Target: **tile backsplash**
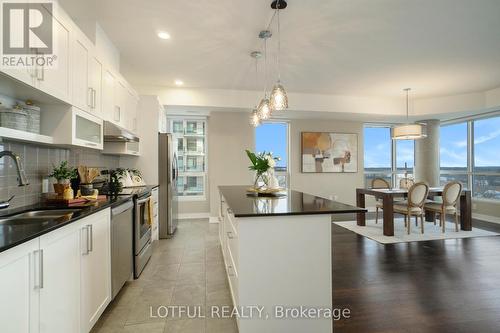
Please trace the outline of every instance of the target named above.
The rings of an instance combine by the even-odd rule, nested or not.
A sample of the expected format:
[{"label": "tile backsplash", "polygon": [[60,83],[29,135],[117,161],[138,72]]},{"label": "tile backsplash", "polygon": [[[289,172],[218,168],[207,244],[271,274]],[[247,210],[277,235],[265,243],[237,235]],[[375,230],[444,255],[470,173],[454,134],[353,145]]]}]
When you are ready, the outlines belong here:
[{"label": "tile backsplash", "polygon": [[26,174],[30,184],[21,188],[17,184],[17,173],[13,161],[8,157],[4,157],[0,159],[0,200],[5,200],[15,194],[15,198],[11,201],[11,207],[18,207],[39,202],[41,198],[42,188],[42,179],[52,172],[53,165],[57,165],[62,161],[67,160],[71,166],[83,165],[105,169],[119,167],[119,157],[114,156],[104,155],[97,151],[81,148],[73,148],[69,149],[7,141],[7,140],[0,141],[0,151],[9,150],[17,154],[21,157]]}]

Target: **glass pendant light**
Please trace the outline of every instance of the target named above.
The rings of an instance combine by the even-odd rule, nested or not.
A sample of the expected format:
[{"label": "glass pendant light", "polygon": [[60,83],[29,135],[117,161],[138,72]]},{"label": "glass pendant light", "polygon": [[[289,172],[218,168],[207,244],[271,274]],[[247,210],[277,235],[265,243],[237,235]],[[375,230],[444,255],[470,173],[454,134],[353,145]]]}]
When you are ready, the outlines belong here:
[{"label": "glass pendant light", "polygon": [[280,53],[281,49],[280,26],[280,15],[279,11],[287,6],[285,0],[277,0],[275,6],[277,17],[278,42],[277,62],[278,74],[278,79],[272,90],[270,97],[270,108],[277,111],[284,110],[288,108],[288,99],[287,94],[283,86],[280,81]]},{"label": "glass pendant light", "polygon": [[261,125],[261,121],[257,111],[257,109],[254,109],[251,114],[250,117],[250,123],[253,127],[257,127]]},{"label": "glass pendant light", "polygon": [[272,114],[272,108],[271,108],[267,93],[267,40],[272,34],[268,31],[263,32],[259,35],[262,35],[264,40],[264,58],[265,62],[264,75],[264,98],[260,102],[257,107],[257,112],[259,117],[261,121],[266,120],[270,118]]},{"label": "glass pendant light", "polygon": [[406,109],[407,123],[402,125],[394,126],[393,130],[392,140],[412,140],[421,139],[427,137],[424,126],[418,123],[409,123],[409,92],[412,88],[407,88],[403,90],[406,91]]}]

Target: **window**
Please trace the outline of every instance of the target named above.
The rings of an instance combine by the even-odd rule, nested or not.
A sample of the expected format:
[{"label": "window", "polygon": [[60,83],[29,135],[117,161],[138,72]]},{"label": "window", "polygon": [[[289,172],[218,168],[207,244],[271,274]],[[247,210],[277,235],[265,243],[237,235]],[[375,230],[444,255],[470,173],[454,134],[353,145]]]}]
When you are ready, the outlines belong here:
[{"label": "window", "polygon": [[500,156],[496,153],[500,144],[500,116],[483,119],[475,119],[455,124],[442,126],[440,139],[441,141],[440,153],[441,169],[441,183],[444,184],[449,181],[456,180],[461,182],[466,187],[472,189],[473,196],[477,198],[500,200]]},{"label": "window", "polygon": [[205,200],[206,176],[206,119],[178,118],[173,118],[169,120],[172,136],[174,141],[173,146],[176,150],[178,160],[179,176],[177,180],[177,189],[179,197],[183,200]]},{"label": "window", "polygon": [[276,163],[275,173],[281,187],[289,187],[289,181],[288,158],[289,137],[288,132],[288,123],[284,122],[265,122],[256,128],[255,137],[255,146],[256,152],[272,152],[274,157],[279,157],[282,159]]},{"label": "window", "polygon": [[498,153],[500,150],[500,116],[493,118],[473,121],[474,146],[473,151],[474,158],[473,181],[473,192],[476,197],[480,198],[500,200],[500,157]]},{"label": "window", "polygon": [[450,181],[459,181],[467,187],[468,181],[468,126],[467,122],[442,126],[440,133],[440,183],[443,185]]},{"label": "window", "polygon": [[392,184],[399,184],[400,179],[406,176],[410,176],[413,174],[414,156],[414,141],[410,140],[391,140],[391,127],[372,127],[368,126],[364,128],[364,149],[365,185],[370,187],[371,181],[375,178],[383,178]]}]

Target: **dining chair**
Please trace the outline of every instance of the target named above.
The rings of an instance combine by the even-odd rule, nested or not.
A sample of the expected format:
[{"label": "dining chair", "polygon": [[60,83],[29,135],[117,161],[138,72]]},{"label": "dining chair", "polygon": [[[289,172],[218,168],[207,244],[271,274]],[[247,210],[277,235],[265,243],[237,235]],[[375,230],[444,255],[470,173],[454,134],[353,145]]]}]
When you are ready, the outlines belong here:
[{"label": "dining chair", "polygon": [[413,179],[409,178],[402,178],[401,180],[400,178],[399,185],[400,189],[408,189],[415,183]]},{"label": "dining chair", "polygon": [[[374,189],[390,189],[391,187],[388,181],[382,178],[373,178],[371,184],[371,188]],[[376,201],[376,224],[378,224],[378,222],[379,210],[383,209],[383,203],[382,199],[377,198]]]},{"label": "dining chair", "polygon": [[425,210],[440,214],[440,225],[443,233],[445,232],[446,218],[447,214],[454,214],[455,228],[456,232],[460,231],[459,230],[458,225],[458,213],[457,204],[459,199],[462,192],[463,187],[461,183],[457,181],[451,181],[446,184],[443,190],[442,197],[442,202],[432,201],[427,202],[424,207]]},{"label": "dining chair", "polygon": [[405,226],[407,229],[407,233],[410,234],[411,228],[411,216],[415,216],[416,222],[418,226],[418,216],[421,220],[421,233],[424,234],[424,205],[427,199],[429,191],[429,186],[423,182],[419,182],[412,185],[408,191],[408,196],[407,200],[399,202],[394,203],[394,213],[398,213],[405,216]]}]

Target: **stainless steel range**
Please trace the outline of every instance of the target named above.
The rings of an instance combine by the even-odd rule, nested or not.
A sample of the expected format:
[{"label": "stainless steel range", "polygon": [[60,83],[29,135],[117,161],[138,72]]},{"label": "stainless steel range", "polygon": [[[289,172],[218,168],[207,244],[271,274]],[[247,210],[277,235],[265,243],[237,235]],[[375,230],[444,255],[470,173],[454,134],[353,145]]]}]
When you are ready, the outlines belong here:
[{"label": "stainless steel range", "polygon": [[151,257],[152,252],[151,241],[151,221],[152,215],[150,202],[151,198],[151,191],[141,192],[141,194],[134,197],[134,278],[138,278]]}]

